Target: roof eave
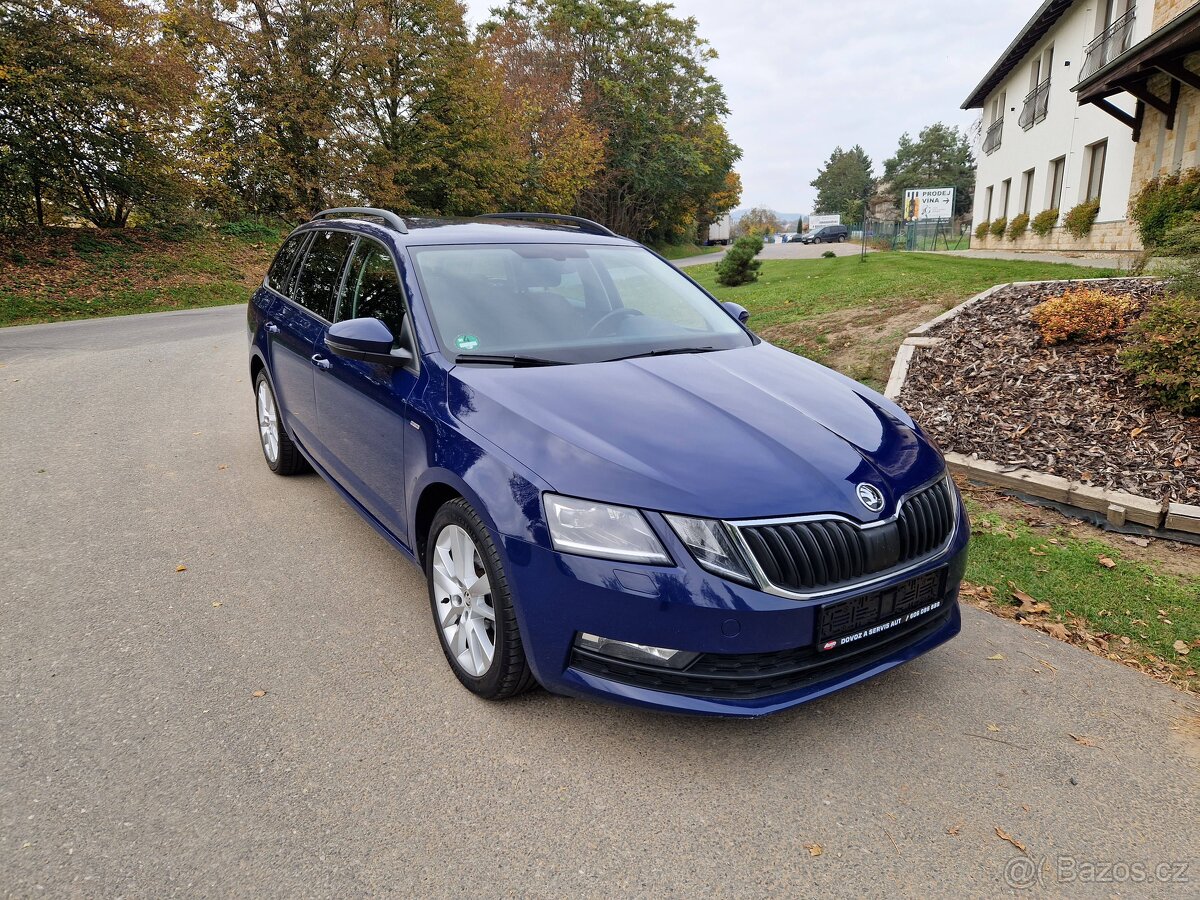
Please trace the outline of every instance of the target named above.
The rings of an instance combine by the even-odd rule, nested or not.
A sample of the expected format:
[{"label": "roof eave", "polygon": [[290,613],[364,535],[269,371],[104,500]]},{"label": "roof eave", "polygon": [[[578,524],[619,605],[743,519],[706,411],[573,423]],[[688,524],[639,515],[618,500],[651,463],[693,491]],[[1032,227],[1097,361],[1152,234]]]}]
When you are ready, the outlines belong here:
[{"label": "roof eave", "polygon": [[[963,103],[960,108],[964,110],[982,108],[988,96],[995,88],[1020,61],[1024,55],[1010,62],[1010,58],[1023,41],[1038,28],[1039,21],[1055,4],[1061,4],[1063,0],[1043,0],[1042,3]],[[1040,31],[1033,43],[1037,42],[1057,21],[1073,2],[1073,0],[1049,21],[1041,25]]]}]

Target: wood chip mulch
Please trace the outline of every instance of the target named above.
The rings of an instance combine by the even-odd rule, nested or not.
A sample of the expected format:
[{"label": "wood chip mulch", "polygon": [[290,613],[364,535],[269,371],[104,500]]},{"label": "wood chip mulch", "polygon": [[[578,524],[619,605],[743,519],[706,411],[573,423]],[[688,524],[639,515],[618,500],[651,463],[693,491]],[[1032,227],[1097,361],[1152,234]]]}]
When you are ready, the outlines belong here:
[{"label": "wood chip mulch", "polygon": [[[1069,284],[1006,288],[970,306],[959,315],[929,333],[942,343],[916,349],[899,402],[943,448],[1018,468],[1028,468],[1105,488],[1173,502],[1200,504],[1200,420],[1151,407],[1117,362],[1118,341],[1045,347],[1028,313],[1037,303],[1062,293]],[[1131,280],[1106,283],[1104,290],[1128,294],[1144,303],[1161,288],[1156,282]]]}]

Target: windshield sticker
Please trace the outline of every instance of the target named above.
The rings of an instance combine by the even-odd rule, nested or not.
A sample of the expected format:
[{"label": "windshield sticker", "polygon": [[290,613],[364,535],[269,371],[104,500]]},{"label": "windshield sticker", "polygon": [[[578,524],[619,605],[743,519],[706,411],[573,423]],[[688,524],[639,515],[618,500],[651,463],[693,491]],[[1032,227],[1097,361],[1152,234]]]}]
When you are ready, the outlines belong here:
[{"label": "windshield sticker", "polygon": [[456,337],[455,342],[456,347],[461,350],[468,351],[476,349],[480,343],[476,336],[467,334],[463,334]]}]

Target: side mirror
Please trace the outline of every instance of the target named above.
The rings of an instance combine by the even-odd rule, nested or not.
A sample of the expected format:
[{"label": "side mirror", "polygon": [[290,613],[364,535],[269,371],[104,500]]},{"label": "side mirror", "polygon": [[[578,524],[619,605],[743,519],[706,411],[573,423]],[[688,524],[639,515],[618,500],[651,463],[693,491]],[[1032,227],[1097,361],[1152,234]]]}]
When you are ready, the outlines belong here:
[{"label": "side mirror", "polygon": [[412,361],[412,354],[404,349],[393,350],[394,338],[389,328],[378,318],[359,318],[339,322],[330,326],[325,339],[325,343],[330,352],[338,356],[387,366],[400,367]]},{"label": "side mirror", "polygon": [[726,301],[721,304],[736,320],[743,324],[747,322],[750,317],[750,312],[740,305],[736,303]]}]

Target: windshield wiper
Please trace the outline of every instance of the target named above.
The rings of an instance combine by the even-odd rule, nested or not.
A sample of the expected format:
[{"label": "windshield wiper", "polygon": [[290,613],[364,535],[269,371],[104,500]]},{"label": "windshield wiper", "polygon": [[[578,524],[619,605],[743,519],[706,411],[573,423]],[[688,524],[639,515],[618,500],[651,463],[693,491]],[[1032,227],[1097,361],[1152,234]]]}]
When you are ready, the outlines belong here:
[{"label": "windshield wiper", "polygon": [[455,364],[507,365],[515,368],[520,367],[534,367],[564,365],[569,364],[562,361],[527,356],[515,355],[460,354],[455,359]]},{"label": "windshield wiper", "polygon": [[713,351],[717,348],[709,346],[703,347],[690,347],[661,349],[615,358],[607,361],[619,361],[643,358],[673,355],[702,353]]}]

